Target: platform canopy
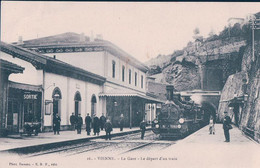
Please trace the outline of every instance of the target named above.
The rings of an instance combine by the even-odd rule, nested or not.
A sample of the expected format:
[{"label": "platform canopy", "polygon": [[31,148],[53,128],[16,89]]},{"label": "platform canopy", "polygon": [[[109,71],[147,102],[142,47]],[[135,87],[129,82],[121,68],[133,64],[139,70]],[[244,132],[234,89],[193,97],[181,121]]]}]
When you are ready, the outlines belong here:
[{"label": "platform canopy", "polygon": [[165,103],[165,101],[155,98],[157,97],[152,97],[147,95],[144,93],[137,92],[135,91],[119,89],[112,89],[110,90],[99,94],[99,97],[137,97],[145,99],[147,102],[154,103]]}]

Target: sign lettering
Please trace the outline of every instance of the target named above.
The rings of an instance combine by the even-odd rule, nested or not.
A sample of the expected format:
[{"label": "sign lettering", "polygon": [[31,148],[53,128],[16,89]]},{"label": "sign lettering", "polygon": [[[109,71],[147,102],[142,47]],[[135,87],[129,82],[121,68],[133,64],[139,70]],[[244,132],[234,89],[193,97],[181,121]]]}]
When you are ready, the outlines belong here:
[{"label": "sign lettering", "polygon": [[24,99],[37,99],[37,94],[24,94]]}]

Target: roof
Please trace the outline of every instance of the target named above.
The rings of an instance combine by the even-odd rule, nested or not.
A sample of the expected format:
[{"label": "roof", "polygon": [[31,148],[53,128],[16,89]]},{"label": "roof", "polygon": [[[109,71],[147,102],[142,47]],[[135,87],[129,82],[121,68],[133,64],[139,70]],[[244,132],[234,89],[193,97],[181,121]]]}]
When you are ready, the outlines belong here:
[{"label": "roof", "polygon": [[29,62],[38,69],[45,69],[47,73],[48,72],[61,75],[70,77],[81,80],[88,81],[92,83],[99,84],[103,84],[106,80],[107,79],[103,77],[85,70],[71,65],[62,61],[40,54],[36,52],[25,49],[18,46],[16,46],[2,42],[0,44],[0,50],[13,56]]},{"label": "roof", "polygon": [[44,56],[41,56],[37,53],[15,46],[5,43],[1,41],[0,44],[0,49],[1,51],[11,55],[13,56],[21,59],[31,63],[31,64],[37,68],[42,68],[46,63],[46,58],[45,60]]},{"label": "roof", "polygon": [[41,92],[43,88],[42,89],[42,85],[33,85],[21,83],[10,81],[9,80],[8,87],[10,88],[14,88],[23,90],[27,90],[28,92],[28,90],[32,91]]},{"label": "roof", "polygon": [[[87,37],[82,34],[82,35],[76,33],[70,32],[66,32],[68,33],[64,33],[56,35],[44,37],[30,40],[23,41],[23,44],[26,45],[34,45],[32,46],[39,45],[57,44],[61,44],[68,43],[66,44],[75,43],[79,43],[81,41],[89,41],[89,37]],[[81,36],[85,37],[83,38],[85,39],[81,39]],[[12,43],[15,44],[19,44],[17,43]]]},{"label": "roof", "polygon": [[[64,48],[68,47],[72,48],[79,47],[103,47],[105,51],[107,51],[116,56],[122,59],[123,59],[130,64],[136,67],[145,72],[148,71],[148,67],[135,58],[124,51],[111,42],[105,40],[101,40],[89,41],[89,38],[85,36],[82,33],[81,35],[76,33],[68,32],[69,33],[65,33],[46,37],[35,39],[25,41],[24,40],[22,44],[17,43],[13,43],[13,44],[18,45],[24,48],[37,49],[41,49],[60,48]],[[84,40],[81,39],[83,38]]]},{"label": "roof", "polygon": [[23,73],[24,68],[18,65],[5,60],[0,59],[0,69],[6,71],[10,73]]},{"label": "roof", "polygon": [[114,89],[107,91],[99,94],[100,97],[137,97],[145,99],[152,102],[165,103],[165,101],[160,100],[156,98],[152,97],[148,95],[142,94],[137,92],[118,89]]}]

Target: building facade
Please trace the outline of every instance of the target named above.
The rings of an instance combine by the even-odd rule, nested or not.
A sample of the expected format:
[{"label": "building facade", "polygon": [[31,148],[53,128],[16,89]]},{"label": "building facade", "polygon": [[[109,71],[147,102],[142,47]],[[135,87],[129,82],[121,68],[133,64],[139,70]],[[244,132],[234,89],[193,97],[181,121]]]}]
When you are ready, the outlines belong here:
[{"label": "building facade", "polygon": [[68,64],[56,59],[44,56],[37,53],[28,51],[16,46],[11,45],[1,42],[1,60],[8,61],[24,67],[23,73],[17,74],[10,74],[8,83],[7,110],[6,122],[8,130],[12,132],[18,132],[22,130],[26,122],[40,122],[44,131],[52,130],[53,117],[57,112],[61,118],[61,129],[64,130],[69,128],[69,117],[72,112],[85,116],[87,112],[93,109],[98,110],[100,105],[99,102],[93,101],[103,89],[103,85],[105,81],[105,78]]},{"label": "building facade", "polygon": [[[67,33],[59,35],[27,41],[21,41],[12,45],[1,42],[1,59],[17,64],[25,68],[22,74],[11,74],[9,78],[8,87],[9,92],[8,97],[10,127],[13,132],[17,132],[23,128],[25,122],[41,122],[43,131],[52,131],[53,117],[57,112],[61,118],[61,130],[68,130],[70,125],[69,118],[72,113],[79,114],[84,118],[88,113],[92,116],[97,115],[99,118],[102,114],[111,119],[114,127],[118,126],[119,117],[123,114],[126,127],[139,126],[142,119],[152,119],[151,116],[156,117],[146,110],[147,104],[156,103],[161,103],[161,101],[146,93],[146,72],[149,69],[140,62],[110,42],[102,40],[88,41],[86,37],[73,33]],[[17,110],[18,115],[14,116]]]},{"label": "building facade", "polygon": [[118,125],[119,116],[123,113],[125,120],[125,126],[138,126],[141,121],[146,115],[145,104],[152,102],[160,102],[157,99],[146,94],[146,73],[148,69],[147,67],[133,57],[122,50],[110,42],[100,39],[90,40],[82,34],[70,33],[66,33],[58,35],[52,36],[21,42],[16,44],[22,47],[45,55],[51,58],[57,59],[103,77],[106,79],[102,89],[99,94],[94,96],[92,102],[99,104],[99,105],[87,110],[93,117],[94,113],[98,116],[105,115],[111,119],[114,126]]}]

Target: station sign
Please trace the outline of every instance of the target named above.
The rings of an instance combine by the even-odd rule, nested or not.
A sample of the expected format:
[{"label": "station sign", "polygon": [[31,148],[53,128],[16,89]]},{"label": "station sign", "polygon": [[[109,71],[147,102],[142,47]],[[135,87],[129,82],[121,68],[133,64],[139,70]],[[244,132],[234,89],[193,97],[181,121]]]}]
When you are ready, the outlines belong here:
[{"label": "station sign", "polygon": [[24,94],[24,98],[25,100],[29,100],[34,99],[32,100],[37,100],[37,96],[39,95],[35,94]]}]

